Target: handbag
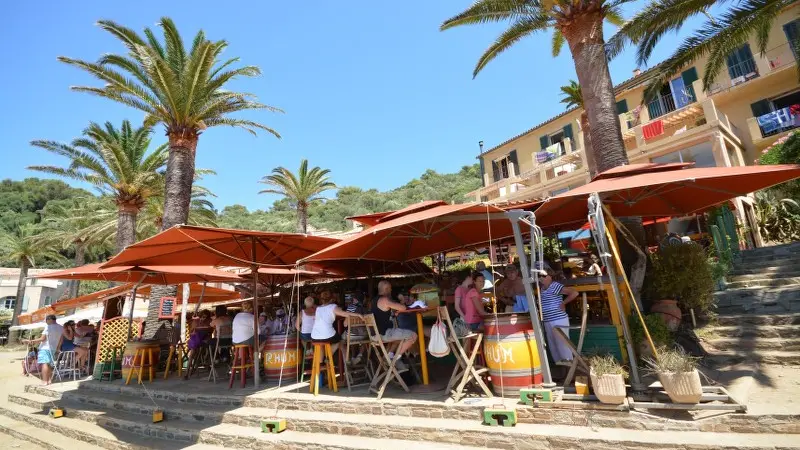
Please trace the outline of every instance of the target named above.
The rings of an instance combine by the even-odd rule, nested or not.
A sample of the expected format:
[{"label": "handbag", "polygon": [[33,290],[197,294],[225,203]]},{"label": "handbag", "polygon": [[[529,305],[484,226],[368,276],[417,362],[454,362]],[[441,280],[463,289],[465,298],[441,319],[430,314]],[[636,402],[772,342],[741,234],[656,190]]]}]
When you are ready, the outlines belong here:
[{"label": "handbag", "polygon": [[447,335],[445,327],[440,317],[437,313],[437,322],[432,326],[428,348],[428,352],[433,356],[439,358],[447,356],[450,352],[450,348],[447,342]]}]

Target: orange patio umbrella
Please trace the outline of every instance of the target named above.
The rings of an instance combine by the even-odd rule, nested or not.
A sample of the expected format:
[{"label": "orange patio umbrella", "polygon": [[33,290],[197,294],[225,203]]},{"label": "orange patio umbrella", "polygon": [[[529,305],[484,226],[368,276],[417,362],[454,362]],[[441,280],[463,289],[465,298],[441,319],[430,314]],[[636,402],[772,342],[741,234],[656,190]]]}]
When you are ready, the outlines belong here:
[{"label": "orange patio umbrella", "polygon": [[361,260],[400,263],[407,263],[429,255],[459,249],[470,248],[513,236],[513,231],[511,223],[502,210],[491,205],[473,203],[450,205],[443,202],[423,202],[385,216],[375,225],[348,239],[335,244],[302,260],[304,262],[325,268],[328,262],[346,260],[357,261]]},{"label": "orange patio umbrella", "polygon": [[[307,280],[321,278],[336,278],[332,274],[316,271],[278,267],[259,267],[258,270],[259,277],[258,278],[260,283],[278,286],[290,283],[296,280]],[[239,274],[239,277],[252,281],[253,275],[252,268],[249,270]]]},{"label": "orange patio umbrella", "polygon": [[619,217],[633,216],[648,217],[680,216],[697,213],[731,199],[800,177],[800,165],[777,165],[699,168],[689,168],[687,164],[636,164],[612,169],[602,173],[588,184],[549,199],[535,211],[537,224],[544,228],[557,228],[587,221],[587,202],[590,195],[596,192],[613,215]]},{"label": "orange patio umbrella", "polygon": [[200,282],[234,282],[241,281],[237,274],[221,270],[208,266],[119,266],[103,268],[104,263],[96,263],[35,276],[30,278],[53,279],[88,280],[129,283],[167,285]]}]

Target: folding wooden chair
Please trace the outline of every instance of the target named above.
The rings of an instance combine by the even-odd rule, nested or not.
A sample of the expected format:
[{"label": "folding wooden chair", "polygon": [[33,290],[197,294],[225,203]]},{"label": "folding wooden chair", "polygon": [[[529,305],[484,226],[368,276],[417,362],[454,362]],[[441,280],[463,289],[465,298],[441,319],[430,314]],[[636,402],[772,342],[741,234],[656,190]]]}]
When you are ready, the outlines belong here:
[{"label": "folding wooden chair", "polygon": [[[385,389],[389,382],[393,380],[397,381],[406,392],[410,391],[400,374],[395,366],[396,361],[402,356],[400,353],[395,354],[394,358],[390,358],[382,336],[379,331],[373,314],[364,316],[367,331],[371,346],[374,350],[378,360],[379,364],[374,374],[373,379],[370,385],[370,391],[377,393],[377,399],[381,399]],[[389,341],[392,342],[402,342],[402,339]]]},{"label": "folding wooden chair", "polygon": [[569,348],[573,355],[573,359],[568,376],[565,380],[564,386],[568,385],[574,373],[575,368],[580,368],[584,373],[589,374],[590,370],[589,364],[588,364],[579,351],[562,329],[556,327],[553,331],[555,336],[563,341]]},{"label": "folding wooden chair", "polygon": [[[459,401],[464,395],[463,391],[470,382],[476,384],[489,398],[494,396],[483,380],[482,375],[488,372],[488,368],[476,363],[476,359],[480,351],[483,337],[483,333],[477,333],[473,332],[465,336],[459,337],[456,332],[447,310],[447,307],[439,307],[439,317],[446,323],[448,332],[447,341],[452,353],[455,355],[457,363],[454,369],[447,387],[446,392],[452,393],[454,401]],[[471,341],[471,349],[468,356],[461,342]]]},{"label": "folding wooden chair", "polygon": [[[367,325],[363,318],[349,317],[346,320],[347,329],[346,334],[344,356],[345,381],[349,392],[352,387],[369,384],[373,378],[374,371],[371,360],[372,347],[367,332]],[[362,352],[360,360],[357,364],[353,364],[351,358],[351,346]]]},{"label": "folding wooden chair", "polygon": [[568,337],[560,329],[556,329],[559,336],[559,338],[566,338],[566,340],[570,345],[574,358],[564,382],[565,387],[571,383],[579,364],[588,376],[588,365],[581,355],[587,327],[588,310],[587,293],[583,291],[582,296],[582,316],[578,342],[577,347],[573,349],[572,344]]}]

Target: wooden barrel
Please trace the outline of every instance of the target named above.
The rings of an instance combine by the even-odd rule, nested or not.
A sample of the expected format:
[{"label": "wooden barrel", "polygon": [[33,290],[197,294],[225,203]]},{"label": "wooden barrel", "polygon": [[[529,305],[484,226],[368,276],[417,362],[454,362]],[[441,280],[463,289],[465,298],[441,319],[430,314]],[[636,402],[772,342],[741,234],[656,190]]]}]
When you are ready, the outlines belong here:
[{"label": "wooden barrel", "polygon": [[[123,380],[127,379],[128,374],[133,366],[139,364],[138,358],[134,361],[134,357],[137,349],[145,349],[151,353],[151,357],[154,365],[154,370],[159,364],[160,344],[157,342],[147,342],[131,341],[126,344],[122,357],[122,366],[121,368]],[[143,379],[148,376],[146,371],[141,374]]]},{"label": "wooden barrel", "polygon": [[496,320],[494,316],[486,316],[484,320],[484,355],[491,379],[493,390],[497,395],[518,396],[520,389],[543,383],[540,359],[529,314],[498,314]]},{"label": "wooden barrel", "polygon": [[[294,383],[297,379],[301,353],[297,336],[294,332],[287,335],[271,335],[267,337],[263,353],[263,363],[265,374],[267,380],[277,382],[280,378],[281,384]],[[282,376],[281,373],[281,367],[283,367]]]}]

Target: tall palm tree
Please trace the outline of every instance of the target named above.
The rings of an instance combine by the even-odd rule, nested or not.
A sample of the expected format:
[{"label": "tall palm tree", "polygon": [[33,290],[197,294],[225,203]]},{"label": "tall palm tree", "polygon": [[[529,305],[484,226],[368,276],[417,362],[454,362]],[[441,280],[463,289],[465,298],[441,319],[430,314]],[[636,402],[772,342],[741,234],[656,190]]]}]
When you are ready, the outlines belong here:
[{"label": "tall palm tree", "polygon": [[308,208],[310,204],[322,200],[320,194],[328,190],[336,188],[335,184],[329,180],[330,170],[314,167],[308,170],[308,160],[302,159],[297,175],[283,167],[278,167],[273,170],[271,175],[266,175],[259,182],[273,187],[261,191],[258,193],[270,193],[282,195],[288,199],[297,212],[297,228],[299,233],[306,233],[308,221]]},{"label": "tall palm tree", "polygon": [[509,26],[481,56],[473,72],[474,77],[498,55],[529,35],[552,29],[552,53],[558,55],[565,41],[571,51],[589,124],[594,154],[598,172],[628,163],[616,110],[615,98],[604,46],[603,25],[604,21],[617,25],[623,23],[618,6],[633,0],[477,0],[474,4],[461,13],[445,21],[441,26],[442,30],[464,25],[472,25],[499,22],[511,22]]},{"label": "tall palm tree", "polygon": [[117,206],[117,229],[116,248],[117,252],[136,242],[136,217],[150,196],[159,191],[159,184],[163,179],[160,173],[167,161],[166,143],[149,152],[152,128],[147,126],[134,129],[126,119],[119,130],[107,121],[104,126],[92,122],[83,133],[84,137],[73,140],[70,145],[53,141],[35,140],[30,144],[69,159],[71,164],[67,167],[47,166],[32,166],[28,168],[92,184],[101,192],[112,196]]},{"label": "tall palm tree", "polygon": [[20,271],[12,321],[12,325],[16,325],[24,299],[28,273],[29,269],[35,266],[37,260],[47,259],[57,261],[63,261],[63,257],[58,252],[59,247],[50,241],[36,239],[36,227],[30,224],[19,227],[15,233],[8,233],[0,234],[0,252],[6,260],[15,261],[19,267]]},{"label": "tall palm tree", "polygon": [[188,51],[174,23],[170,18],[164,17],[159,21],[164,37],[162,44],[150,28],[144,28],[144,37],[128,28],[108,20],[99,21],[98,25],[120,40],[128,50],[127,55],[106,54],[95,63],[64,57],[58,58],[63,62],[83,69],[106,84],[102,87],[73,87],[74,90],[99,95],[143,111],[146,115],[146,124],[163,123],[169,143],[169,158],[166,174],[166,190],[162,230],[187,222],[191,200],[191,189],[195,170],[195,154],[200,134],[207,128],[217,126],[229,126],[242,128],[254,134],[259,129],[280,137],[276,131],[258,122],[230,117],[230,113],[258,109],[281,112],[276,108],[257,102],[253,94],[229,91],[225,89],[235,78],[260,76],[260,68],[253,66],[230,68],[239,58],[219,59],[228,44],[225,40],[209,41],[202,30],[196,34]]},{"label": "tall palm tree", "polygon": [[561,102],[566,104],[566,108],[581,108],[581,113],[580,120],[581,130],[583,134],[583,145],[590,176],[593,177],[597,174],[597,170],[591,143],[591,139],[590,126],[588,118],[588,114],[583,105],[583,99],[580,86],[575,80],[570,80],[570,84],[560,87],[563,96]]},{"label": "tall palm tree", "polygon": [[[706,16],[707,20],[690,36],[684,40],[671,56],[657,67],[654,75],[645,88],[645,100],[655,97],[663,85],[687,66],[702,57],[708,54],[703,81],[704,91],[711,87],[730,54],[754,37],[759,53],[764,54],[767,49],[769,35],[774,20],[783,9],[797,0],[743,0],[735,2],[727,2],[723,0],[663,0],[652,2],[621,27],[608,43],[609,57],[619,54],[630,41],[637,45],[637,63],[643,66],[647,63],[655,47],[664,35],[679,31],[685,22],[695,16]],[[712,17],[712,7],[728,7]]]}]

